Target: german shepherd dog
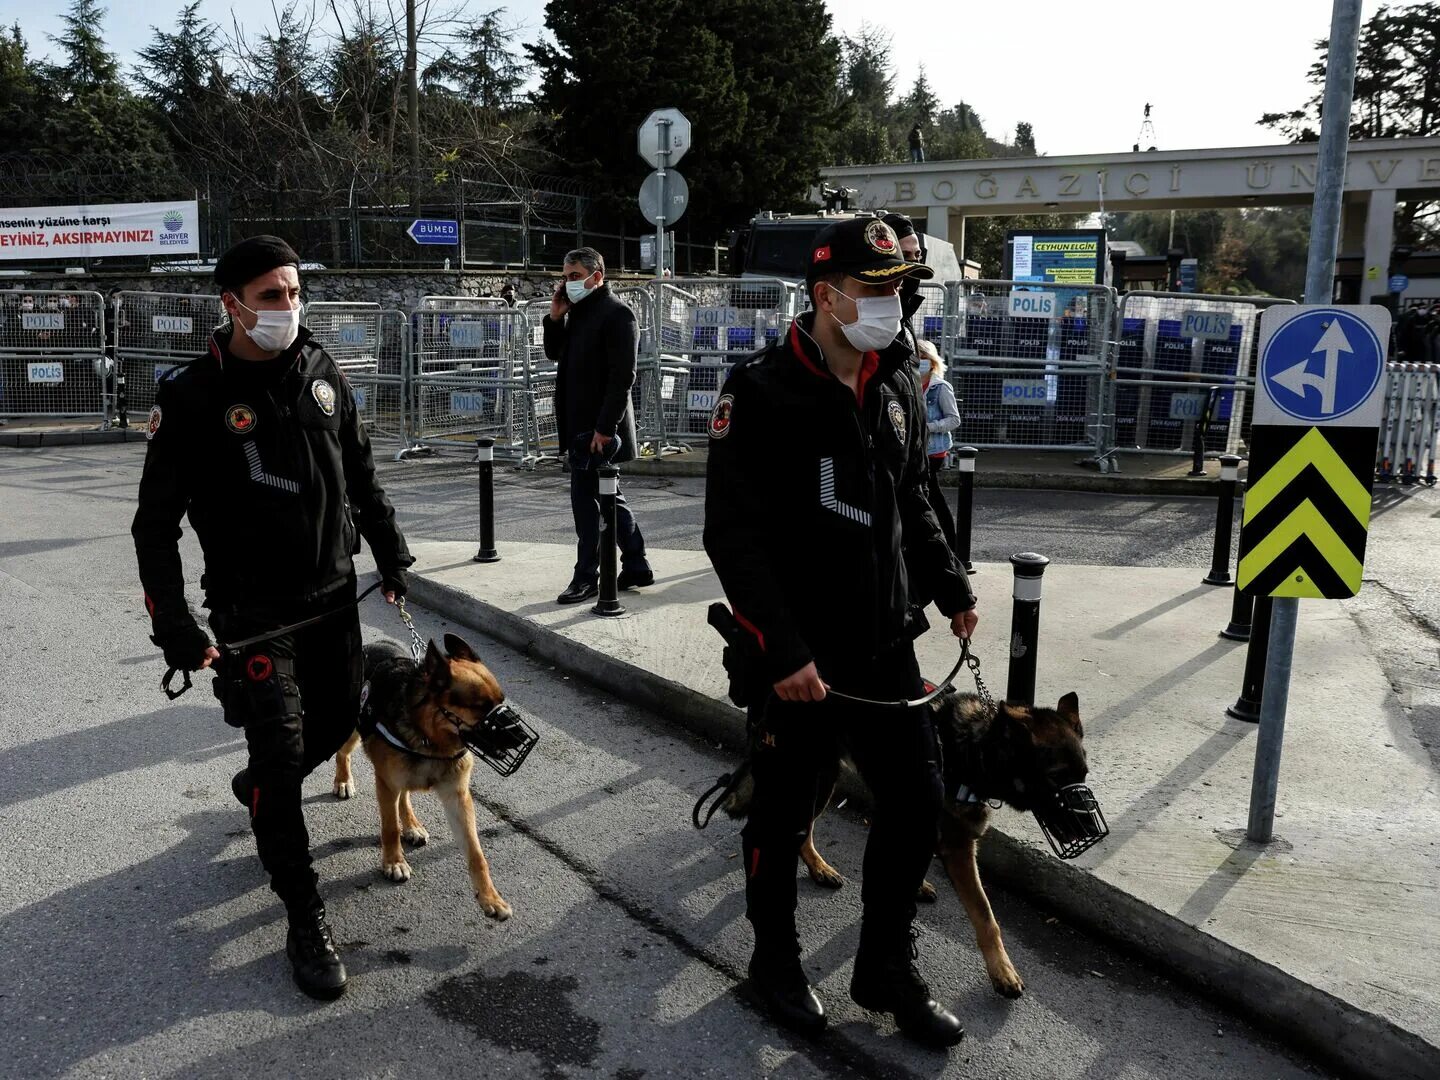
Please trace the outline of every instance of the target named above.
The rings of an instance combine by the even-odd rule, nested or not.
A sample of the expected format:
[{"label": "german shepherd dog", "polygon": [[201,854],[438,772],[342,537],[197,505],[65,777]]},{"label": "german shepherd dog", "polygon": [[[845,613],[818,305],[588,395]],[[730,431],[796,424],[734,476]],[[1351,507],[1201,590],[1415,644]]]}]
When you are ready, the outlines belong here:
[{"label": "german shepherd dog", "polygon": [[[434,790],[443,804],[454,836],[463,843],[474,894],[486,916],[502,921],[511,917],[512,909],[496,890],[477,834],[474,807],[469,786],[473,763],[462,736],[505,698],[497,680],[465,641],[453,634],[444,635],[445,654],[430,640],[423,663],[412,660],[409,654],[387,641],[364,646],[365,693],[359,726],[337,754],[333,792],[337,798],[348,799],[356,792],[350,757],[360,743],[373,765],[381,822],[381,874],[399,884],[413,876],[401,843],[422,847],[430,837],[411,806],[411,792]],[[406,751],[386,739],[385,732],[412,750]]]},{"label": "german shepherd dog", "polygon": [[[991,709],[975,694],[950,692],[929,704],[941,754],[945,796],[938,829],[937,852],[972,924],[992,985],[1003,997],[1017,998],[1025,987],[1005,948],[999,927],[979,877],[975,852],[989,825],[992,801],[1000,801],[1019,811],[1032,811],[1043,798],[1065,785],[1084,782],[1088,772],[1077,695],[1072,692],[1061,698],[1056,709],[998,703]],[[799,853],[813,881],[830,888],[840,888],[845,879],[816,851],[813,822]],[[731,817],[746,817],[754,785],[747,760],[735,790],[721,805]],[[839,752],[823,765],[817,790],[827,793],[817,802],[816,819],[828,805],[839,776],[843,756]],[[919,899],[934,902],[935,889],[927,880],[920,888]]]}]

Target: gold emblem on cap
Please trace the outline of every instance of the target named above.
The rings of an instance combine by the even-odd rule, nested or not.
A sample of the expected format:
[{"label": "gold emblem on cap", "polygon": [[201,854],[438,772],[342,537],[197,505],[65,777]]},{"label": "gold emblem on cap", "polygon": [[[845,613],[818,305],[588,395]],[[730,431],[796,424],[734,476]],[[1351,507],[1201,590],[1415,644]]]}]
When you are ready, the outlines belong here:
[{"label": "gold emblem on cap", "polygon": [[883,256],[896,257],[899,251],[898,239],[891,227],[882,220],[877,219],[870,222],[865,229],[865,240],[872,250]]}]

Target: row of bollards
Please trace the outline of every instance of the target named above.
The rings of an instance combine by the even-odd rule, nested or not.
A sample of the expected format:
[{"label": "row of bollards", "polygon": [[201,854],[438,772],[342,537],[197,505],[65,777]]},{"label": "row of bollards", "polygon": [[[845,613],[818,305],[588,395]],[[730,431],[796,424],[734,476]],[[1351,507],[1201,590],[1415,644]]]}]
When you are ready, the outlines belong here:
[{"label": "row of bollards", "polygon": [[[600,511],[600,536],[598,597],[592,613],[603,616],[616,616],[626,613],[618,598],[618,555],[616,535],[616,503],[619,469],[612,465],[604,465],[597,470]],[[478,472],[479,547],[472,561],[486,563],[499,561],[500,557],[495,546],[494,514],[494,437],[480,437],[476,439]]]}]

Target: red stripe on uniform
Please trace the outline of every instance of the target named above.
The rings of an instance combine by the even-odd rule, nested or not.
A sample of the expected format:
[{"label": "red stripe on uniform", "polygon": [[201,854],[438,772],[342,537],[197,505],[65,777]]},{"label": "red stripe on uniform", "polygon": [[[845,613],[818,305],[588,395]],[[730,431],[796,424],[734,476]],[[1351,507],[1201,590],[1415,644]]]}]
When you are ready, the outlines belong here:
[{"label": "red stripe on uniform", "polygon": [[760,853],[760,849],[756,848],[752,850],[751,862],[748,875],[752,878],[758,873],[758,864]]},{"label": "red stripe on uniform", "polygon": [[827,373],[818,368],[805,353],[800,338],[798,320],[792,322],[790,332],[790,343],[793,353],[808,370],[818,377],[827,377]]},{"label": "red stripe on uniform", "polygon": [[764,634],[752,623],[736,609],[731,608],[737,622],[746,630],[755,636],[762,651],[766,650]]}]

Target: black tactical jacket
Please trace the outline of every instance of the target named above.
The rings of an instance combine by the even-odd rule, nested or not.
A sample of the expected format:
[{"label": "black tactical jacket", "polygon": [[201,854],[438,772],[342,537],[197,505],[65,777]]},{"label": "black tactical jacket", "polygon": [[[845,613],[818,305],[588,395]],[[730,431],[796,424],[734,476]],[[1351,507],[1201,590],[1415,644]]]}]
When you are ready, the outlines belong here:
[{"label": "black tactical jacket", "polygon": [[205,555],[201,584],[208,606],[279,612],[300,610],[337,592],[355,579],[352,557],[364,535],[383,575],[404,569],[413,562],[375,471],[369,440],[357,414],[353,392],[333,361],[303,327],[297,340],[274,362],[236,360],[228,351],[229,331],[216,331],[208,353],[159,385],[147,432],[149,443],[132,530],[141,578],[157,639],[191,626],[178,545],[181,518],[187,514]]},{"label": "black tactical jacket", "polygon": [[814,315],[806,312],[786,337],[737,367],[726,382],[710,422],[704,544],[735,613],[763,647],[765,675],[777,682],[814,659],[823,677],[831,678],[845,664],[862,663],[918,636],[928,627],[921,609],[932,598],[947,617],[976,604],[965,573],[955,561],[927,499],[926,421],[910,350],[901,339],[879,353],[867,353],[861,369],[861,399],[831,374],[810,332]]}]

